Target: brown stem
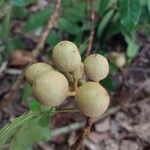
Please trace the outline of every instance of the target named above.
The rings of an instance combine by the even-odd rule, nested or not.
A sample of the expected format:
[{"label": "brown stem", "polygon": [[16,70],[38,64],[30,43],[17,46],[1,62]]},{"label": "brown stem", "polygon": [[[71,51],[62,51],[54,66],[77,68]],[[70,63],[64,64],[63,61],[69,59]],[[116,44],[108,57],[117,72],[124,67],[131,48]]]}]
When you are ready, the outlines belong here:
[{"label": "brown stem", "polygon": [[61,0],[57,0],[56,3],[55,9],[52,16],[50,18],[48,22],[47,26],[41,36],[41,38],[38,44],[34,50],[33,49],[33,53],[32,53],[34,58],[37,59],[37,58],[42,50],[43,50],[45,42],[45,41],[51,30],[54,26],[57,20],[59,14],[61,2]]},{"label": "brown stem", "polygon": [[69,91],[68,93],[68,97],[73,96],[77,95],[76,94],[76,92],[74,91]]},{"label": "brown stem", "polygon": [[93,8],[93,0],[89,0],[89,2],[88,2],[90,9],[89,7],[90,11],[89,9],[90,13],[90,20],[91,24],[90,29],[90,34],[89,38],[88,47],[86,52],[86,56],[88,56],[90,53],[92,49],[92,46],[95,32],[94,30],[95,16],[95,12]]},{"label": "brown stem", "polygon": [[59,112],[79,112],[79,110],[74,108],[61,108],[56,110],[57,114]]},{"label": "brown stem", "polygon": [[[56,3],[56,5],[53,13],[48,22],[47,26],[42,34],[40,39],[36,47],[33,51],[32,53],[33,59],[29,65],[35,62],[36,62],[37,59],[40,53],[43,49],[44,47],[45,41],[48,35],[52,29],[56,22],[58,18],[58,15],[60,10],[61,0],[57,0]],[[4,97],[3,100],[0,101],[0,109],[7,105],[14,96],[15,92],[17,91],[24,79],[25,75],[25,69],[24,69],[22,74],[18,77],[16,81],[10,88],[8,92]]]},{"label": "brown stem", "polygon": [[76,91],[78,87],[78,80],[77,82],[76,78],[73,77],[73,91]]},{"label": "brown stem", "polygon": [[85,125],[82,132],[80,136],[73,145],[72,144],[71,150],[81,150],[82,146],[84,141],[90,133],[93,122],[93,121],[91,117],[87,117]]}]

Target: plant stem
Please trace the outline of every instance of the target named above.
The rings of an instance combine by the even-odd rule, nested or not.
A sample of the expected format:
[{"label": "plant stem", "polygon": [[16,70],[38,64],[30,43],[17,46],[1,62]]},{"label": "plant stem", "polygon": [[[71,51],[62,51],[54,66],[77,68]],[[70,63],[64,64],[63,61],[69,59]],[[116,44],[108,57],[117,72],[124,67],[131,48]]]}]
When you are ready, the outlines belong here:
[{"label": "plant stem", "polygon": [[56,112],[79,112],[79,110],[72,108],[65,108],[61,109],[57,109]]},{"label": "plant stem", "polygon": [[[49,20],[45,29],[42,34],[41,33],[40,39],[35,48],[36,49],[33,49],[32,53],[33,59],[29,65],[30,65],[35,62],[36,62],[37,59],[42,50],[44,50],[45,41],[47,37],[51,31],[52,29],[55,25],[58,19],[59,14],[61,5],[61,0],[56,0],[56,3],[55,8],[53,13],[49,19]],[[22,73],[17,79],[15,83],[13,84],[5,95],[3,99],[0,102],[0,109],[4,108],[3,107],[8,105],[11,100],[12,100],[14,96],[16,91],[19,89],[20,85],[22,85],[22,83],[25,77],[25,68]]]},{"label": "plant stem", "polygon": [[87,137],[90,133],[93,122],[93,119],[91,117],[87,117],[85,125],[82,132],[80,136],[73,145],[72,144],[71,150],[81,150],[84,140],[84,139],[88,138]]},{"label": "plant stem", "polygon": [[69,91],[68,93],[68,97],[73,96],[77,95],[76,94],[76,92],[74,91]]},{"label": "plant stem", "polygon": [[76,78],[73,77],[73,91],[76,91],[78,87],[78,84],[77,86],[78,82],[76,79]]},{"label": "plant stem", "polygon": [[88,0],[89,9],[90,13],[90,23],[91,21],[90,30],[90,34],[88,43],[88,47],[85,55],[88,56],[90,53],[91,52],[93,43],[95,31],[94,29],[95,19],[95,10],[93,8],[93,2],[95,1],[91,0]]}]

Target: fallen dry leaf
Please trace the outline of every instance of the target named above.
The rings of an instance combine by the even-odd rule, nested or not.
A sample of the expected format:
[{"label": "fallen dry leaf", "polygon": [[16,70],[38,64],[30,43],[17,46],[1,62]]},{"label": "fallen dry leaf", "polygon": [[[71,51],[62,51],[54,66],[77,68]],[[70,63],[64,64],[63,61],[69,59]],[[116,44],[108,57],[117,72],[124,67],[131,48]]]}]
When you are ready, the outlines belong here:
[{"label": "fallen dry leaf", "polygon": [[10,65],[13,66],[24,66],[28,64],[30,64],[28,63],[32,61],[32,52],[25,51],[19,50],[17,50],[12,54],[11,59]]}]

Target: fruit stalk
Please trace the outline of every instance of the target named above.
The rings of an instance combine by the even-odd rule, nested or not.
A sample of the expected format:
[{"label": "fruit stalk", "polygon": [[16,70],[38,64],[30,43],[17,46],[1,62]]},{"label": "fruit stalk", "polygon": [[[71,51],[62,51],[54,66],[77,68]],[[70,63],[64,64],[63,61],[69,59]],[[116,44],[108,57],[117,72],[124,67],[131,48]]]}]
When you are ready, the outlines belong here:
[{"label": "fruit stalk", "polygon": [[74,96],[73,97],[76,95],[76,91],[69,91],[68,93],[68,97]]},{"label": "fruit stalk", "polygon": [[80,136],[73,145],[72,144],[71,150],[81,150],[82,146],[84,141],[90,133],[91,132],[91,128],[93,123],[93,118],[91,117],[87,117],[85,125]]},{"label": "fruit stalk", "polygon": [[73,91],[76,91],[78,87],[78,84],[77,86],[78,82],[76,79],[77,78],[73,78]]}]

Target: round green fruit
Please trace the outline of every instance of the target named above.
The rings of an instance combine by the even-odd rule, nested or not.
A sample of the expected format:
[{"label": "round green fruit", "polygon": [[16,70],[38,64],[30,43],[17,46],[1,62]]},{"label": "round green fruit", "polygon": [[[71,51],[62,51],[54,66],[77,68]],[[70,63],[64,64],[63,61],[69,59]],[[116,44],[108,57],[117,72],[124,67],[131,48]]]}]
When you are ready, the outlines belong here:
[{"label": "round green fruit", "polygon": [[98,54],[94,54],[89,56],[85,59],[84,64],[84,68],[86,76],[90,79],[90,80],[98,82],[103,79],[108,75],[109,71],[109,65],[107,59],[103,56]]},{"label": "round green fruit", "polygon": [[52,55],[52,56],[54,63],[58,69],[59,69],[64,72],[71,72],[77,69],[80,65],[81,61],[81,57],[79,53],[79,51],[76,45],[73,43],[69,41],[63,41],[56,44],[56,45],[53,50]]},{"label": "round green fruit", "polygon": [[76,104],[78,108],[81,112],[82,113],[86,116],[93,117],[99,116],[104,113],[107,109],[110,101],[109,96],[107,92],[99,83],[95,82],[86,82],[82,86],[81,85],[77,91],[75,98],[76,98]]},{"label": "round green fruit", "polygon": [[65,76],[62,74],[56,71],[46,71],[48,72],[44,72],[44,74],[40,75],[37,79],[33,86],[33,94],[36,99],[41,103],[48,106],[57,106],[61,104],[67,97],[67,96],[69,89],[68,82]]},{"label": "round green fruit", "polygon": [[47,64],[40,62],[36,63],[35,63],[31,65],[26,69],[25,74],[27,80],[32,86],[34,82],[35,82],[39,75],[40,75],[44,72],[46,71],[50,71],[53,70],[53,67]]}]

